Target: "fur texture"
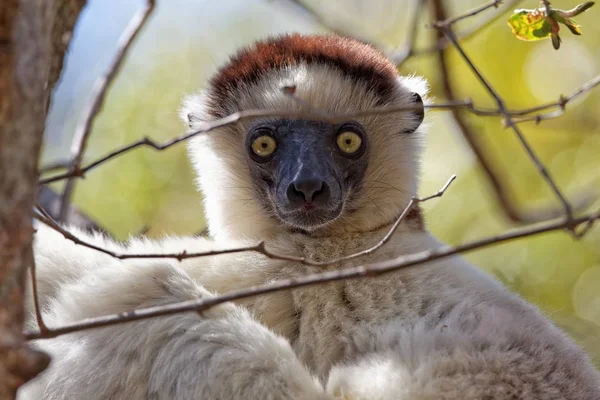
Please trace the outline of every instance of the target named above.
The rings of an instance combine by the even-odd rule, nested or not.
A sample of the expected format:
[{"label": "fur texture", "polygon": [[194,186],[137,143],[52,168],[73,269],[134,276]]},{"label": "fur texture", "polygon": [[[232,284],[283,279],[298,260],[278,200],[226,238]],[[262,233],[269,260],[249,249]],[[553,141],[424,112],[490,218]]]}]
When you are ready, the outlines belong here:
[{"label": "fur texture", "polygon": [[[600,376],[583,352],[534,307],[502,287],[497,281],[457,256],[375,278],[344,281],[271,294],[217,307],[202,315],[189,313],[80,332],[36,343],[54,356],[49,370],[22,390],[19,399],[321,399],[578,399],[600,399]],[[414,114],[405,112],[358,119],[369,135],[371,153],[363,188],[352,204],[353,212],[344,213],[336,222],[310,234],[292,232],[261,208],[249,184],[250,174],[242,143],[248,126],[246,121],[197,138],[190,143],[190,152],[204,196],[212,240],[196,238],[172,238],[158,242],[135,240],[123,247],[97,236],[88,239],[122,252],[150,253],[235,247],[262,239],[272,251],[319,260],[341,257],[369,247],[378,242],[417,189],[422,128],[409,135],[400,133],[414,122]],[[289,262],[270,260],[259,254],[236,254],[184,260],[114,260],[108,256],[75,245],[49,229],[40,227],[34,242],[45,319],[50,326],[78,319],[205,296],[284,278],[292,278],[323,270]],[[296,109],[299,105],[280,93],[280,86],[297,86],[296,95],[316,108],[331,113],[358,111],[382,103],[380,90],[353,75],[342,62],[324,62],[322,58],[308,59],[302,55],[309,50],[357,58],[354,62],[377,71],[359,43],[348,40],[326,42],[337,49],[321,48],[323,38],[295,36],[267,42],[285,54],[288,42],[293,44],[285,63],[268,64],[262,53],[242,52],[216,75],[237,81],[223,71],[244,75],[242,66],[256,66],[259,58],[268,65],[250,79],[240,78],[238,85],[211,86],[206,93],[186,98],[181,117],[194,128],[220,114],[246,109]],[[334,269],[394,258],[443,245],[416,223],[403,224],[388,244],[377,253],[327,269]],[[427,91],[422,79],[394,77],[394,85],[386,104],[408,104],[413,91],[424,97]],[[222,111],[215,111],[217,97]]]},{"label": "fur texture", "polygon": [[353,39],[328,35],[316,35],[309,37],[298,34],[292,34],[268,39],[241,50],[231,58],[229,63],[218,71],[210,82],[210,97],[208,103],[208,114],[222,118],[232,112],[223,107],[236,91],[251,86],[273,72],[302,64],[309,65],[324,65],[336,69],[346,77],[356,82],[361,82],[369,87],[382,103],[393,99],[396,92],[396,81],[397,74],[395,66],[378,51],[368,45],[357,42]]}]

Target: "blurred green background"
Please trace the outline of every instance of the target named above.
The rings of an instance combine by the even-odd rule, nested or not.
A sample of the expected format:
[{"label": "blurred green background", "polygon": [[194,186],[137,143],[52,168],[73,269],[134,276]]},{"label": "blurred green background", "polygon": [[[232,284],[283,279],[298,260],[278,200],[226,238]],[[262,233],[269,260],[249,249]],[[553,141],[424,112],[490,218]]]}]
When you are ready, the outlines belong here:
[{"label": "blurred green background", "polygon": [[[90,161],[113,149],[146,136],[162,142],[186,130],[176,115],[182,95],[201,89],[209,77],[234,49],[270,34],[290,31],[324,32],[328,30],[288,0],[223,0],[219,1],[159,0],[156,11],[133,47],[123,69],[108,94],[106,104],[95,123],[85,160]],[[135,150],[92,171],[78,182],[73,203],[121,240],[148,228],[149,236],[198,233],[205,228],[201,197],[196,191],[183,143],[159,153],[147,148]],[[600,367],[600,229],[596,228],[579,242],[563,232],[542,235],[467,254],[468,259],[496,276],[542,309],[584,346]],[[561,93],[568,94],[600,72],[600,5],[577,18],[585,35],[576,37],[562,27],[562,47],[556,52],[549,41],[521,42],[512,35],[506,22],[510,11],[464,42],[464,49],[506,101],[509,108],[523,108],[557,100]],[[502,214],[486,180],[448,112],[435,111],[428,117],[430,121],[420,194],[427,195],[437,191],[453,172],[459,178],[443,198],[426,203],[426,220],[433,233],[450,244],[458,244],[516,228]],[[87,101],[95,78],[104,71],[113,54],[117,40],[132,14],[142,6],[142,1],[90,0],[77,26],[60,84],[55,90],[48,120],[42,165],[68,157],[73,132],[83,104]],[[561,118],[520,126],[564,192],[573,200],[584,193],[600,195],[600,87],[571,102]],[[499,118],[466,115],[514,193],[515,200],[525,208],[558,204],[511,131],[504,129]],[[395,47],[404,43],[414,2],[405,0],[305,1],[333,25]],[[471,98],[480,107],[496,107],[492,100],[454,50],[449,53],[451,73],[459,98]],[[435,101],[443,101],[436,55],[421,55],[402,65],[401,73],[424,75],[430,82]],[[419,24],[418,46],[428,46],[435,34],[427,25],[429,18],[424,16]],[[447,1],[450,15],[456,15],[486,1]],[[476,25],[493,10],[457,24],[457,31]],[[553,6],[564,9],[574,7],[577,1],[555,0]],[[521,1],[518,8],[534,8],[538,1]],[[599,200],[589,208],[598,209]]]}]

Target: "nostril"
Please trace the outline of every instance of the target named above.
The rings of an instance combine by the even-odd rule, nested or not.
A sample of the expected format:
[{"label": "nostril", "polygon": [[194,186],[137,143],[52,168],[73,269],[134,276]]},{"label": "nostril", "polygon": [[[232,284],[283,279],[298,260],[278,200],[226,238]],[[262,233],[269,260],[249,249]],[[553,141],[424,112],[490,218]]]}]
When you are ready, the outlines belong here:
[{"label": "nostril", "polygon": [[294,183],[294,187],[295,191],[302,195],[306,202],[312,202],[314,197],[321,191],[322,191],[323,183],[321,180],[313,179],[307,179],[295,182]]},{"label": "nostril", "polygon": [[328,187],[326,183],[319,179],[305,179],[294,181],[288,188],[287,194],[290,201],[296,203],[309,203],[326,201],[328,191]]},{"label": "nostril", "polygon": [[[323,184],[320,189],[314,192],[313,191],[312,197],[310,201],[314,202],[318,197],[319,199],[324,192]],[[309,201],[308,199],[307,201]]]}]

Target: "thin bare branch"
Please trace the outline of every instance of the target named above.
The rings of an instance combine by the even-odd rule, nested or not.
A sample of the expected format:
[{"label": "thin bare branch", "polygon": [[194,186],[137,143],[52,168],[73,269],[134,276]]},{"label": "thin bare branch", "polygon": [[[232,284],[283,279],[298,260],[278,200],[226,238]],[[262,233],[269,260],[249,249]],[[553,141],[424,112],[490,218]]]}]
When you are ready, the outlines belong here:
[{"label": "thin bare branch", "polygon": [[44,322],[42,317],[37,286],[36,267],[35,260],[33,254],[31,254],[30,273],[31,280],[32,284],[32,294],[34,306],[34,311],[36,319],[37,324],[40,332],[47,332],[48,328]]},{"label": "thin bare branch", "polygon": [[[568,96],[560,96],[557,102],[539,106],[524,110],[521,110],[526,114],[530,114],[536,112],[545,110],[549,108],[557,107],[558,109],[552,112],[543,114],[537,114],[532,116],[518,117],[513,118],[513,122],[517,123],[529,121],[535,121],[539,124],[543,120],[560,117],[565,112],[567,104],[578,97],[588,92],[600,84],[600,75],[598,75],[584,84],[573,92]],[[511,115],[516,115],[518,114],[511,113]]]},{"label": "thin bare branch", "polygon": [[[102,108],[107,92],[119,71],[128,52],[133,42],[153,11],[155,4],[155,0],[146,0],[145,7],[133,16],[122,35],[117,46],[117,51],[111,63],[104,74],[97,79],[92,89],[92,94],[90,99],[84,107],[83,113],[76,127],[71,149],[72,155],[72,160],[69,167],[71,172],[75,172],[79,171],[84,155],[89,137],[97,115]],[[76,182],[72,176],[67,182],[63,191],[59,216],[59,221],[64,221],[68,214],[69,205]]]},{"label": "thin bare branch", "polygon": [[394,222],[389,230],[377,244],[367,249],[342,257],[330,260],[322,261],[314,261],[306,258],[276,253],[267,249],[264,242],[253,245],[221,250],[214,250],[202,252],[192,252],[144,254],[123,254],[115,252],[93,244],[79,238],[65,229],[56,221],[38,204],[36,209],[35,218],[61,234],[67,239],[78,245],[91,249],[121,260],[126,259],[146,259],[151,258],[156,259],[161,258],[176,259],[180,261],[185,259],[245,252],[256,252],[262,254],[268,258],[285,261],[297,262],[308,266],[321,267],[331,266],[375,252],[387,243],[396,231],[401,223],[406,217],[411,209],[418,204],[442,196],[457,176],[452,175],[443,187],[436,193],[424,198],[413,197]]},{"label": "thin bare branch", "polygon": [[538,114],[531,116],[517,117],[512,120],[514,124],[526,122],[535,121],[536,124],[540,124],[544,120],[552,119],[557,118],[564,114],[564,109],[560,109],[551,112],[542,114]]},{"label": "thin bare branch", "polygon": [[131,259],[164,258],[181,260],[189,258],[202,257],[216,255],[236,253],[252,251],[261,251],[262,244],[244,247],[229,249],[210,251],[195,253],[189,253],[185,251],[178,253],[156,254],[122,254],[114,252],[104,248],[82,240],[63,228],[44,211],[38,207],[34,216],[38,220],[53,229],[60,233],[67,239],[78,245],[100,252],[117,259]]},{"label": "thin bare branch", "polygon": [[[315,110],[292,111],[288,110],[248,110],[237,112],[223,118],[204,124],[201,128],[181,135],[162,143],[156,142],[149,138],[144,138],[130,144],[111,151],[106,155],[75,171],[69,171],[39,180],[41,185],[71,178],[83,178],[87,172],[120,155],[140,147],[149,147],[159,151],[167,149],[181,142],[216,129],[234,124],[247,119],[266,117],[283,117],[321,120],[333,123],[339,123],[346,119],[388,114],[420,109],[421,105],[406,105],[404,106],[395,106],[375,107],[361,111],[336,115],[328,114]],[[464,100],[454,100],[443,103],[425,105],[425,109],[438,110],[446,110],[461,109],[479,116],[520,116],[556,107],[560,107],[565,101],[560,99],[556,102],[519,110],[511,110],[507,109],[503,111],[476,107],[470,99]],[[570,97],[574,98],[590,90],[598,85],[598,76],[574,92]]]},{"label": "thin bare branch", "polygon": [[593,227],[597,219],[590,219],[590,220],[586,222],[580,230],[575,229],[576,227],[569,230],[578,238],[581,238],[587,234]]},{"label": "thin bare branch", "polygon": [[[229,126],[244,120],[263,117],[282,117],[321,120],[332,123],[338,123],[350,118],[355,118],[409,111],[420,110],[423,106],[416,104],[412,105],[378,107],[350,113],[326,116],[320,112],[281,110],[248,110],[237,112],[225,117],[205,124],[201,128],[178,136],[163,143],[156,142],[149,138],[145,138],[115,150],[83,167],[76,171],[70,171],[39,180],[39,184],[46,184],[66,179],[71,177],[82,178],[90,170],[120,155],[139,147],[147,146],[159,151],[169,148],[176,144],[196,136],[222,127]],[[451,103],[424,105],[428,109],[446,109],[454,107],[463,107],[467,109],[474,109],[472,102],[468,100]],[[489,114],[491,110],[474,110],[478,112]]]},{"label": "thin bare branch", "polygon": [[386,244],[392,237],[408,214],[414,207],[420,203],[425,202],[434,198],[440,197],[444,194],[451,184],[456,179],[456,175],[452,175],[441,189],[435,194],[422,198],[413,197],[389,230],[386,234],[378,243],[371,247],[362,251],[357,252],[344,257],[339,258],[335,260],[316,263],[320,266],[328,266],[334,264],[336,264],[374,253],[376,251]]},{"label": "thin bare branch", "polygon": [[232,301],[285,290],[343,280],[378,276],[405,268],[437,260],[525,237],[564,229],[573,230],[580,225],[589,223],[600,218],[600,211],[588,215],[571,219],[545,223],[470,242],[456,247],[444,246],[438,248],[401,256],[390,260],[354,267],[311,274],[296,278],[279,280],[271,283],[230,291],[215,297],[187,301],[164,305],[144,308],[121,313],[86,319],[54,328],[47,332],[33,331],[25,331],[25,337],[30,340],[45,338],[49,338],[93,328],[105,327],[121,323],[192,311],[201,312],[220,304]]},{"label": "thin bare branch", "polygon": [[529,157],[533,162],[541,175],[553,192],[555,196],[560,202],[567,218],[571,219],[573,216],[572,206],[563,194],[545,166],[538,157],[529,143],[522,133],[518,125],[514,123],[511,114],[507,109],[503,100],[467,55],[462,47],[459,43],[451,27],[445,24],[436,23],[433,25],[442,32],[452,43],[471,70],[480,82],[495,100],[499,110],[503,116],[505,125],[512,129],[526,151]]},{"label": "thin bare branch", "polygon": [[[512,199],[505,188],[493,167],[493,163],[489,160],[478,139],[475,133],[468,122],[458,110],[451,110],[452,115],[463,136],[476,157],[495,193],[496,197],[505,213],[511,220],[520,222],[528,219],[520,213],[516,206],[512,205]],[[438,69],[444,93],[447,99],[451,101],[456,98],[450,75],[445,49],[438,49]],[[446,20],[446,10],[442,0],[430,1],[431,6],[432,20]],[[435,37],[438,42],[441,37],[445,37],[441,30],[436,30]]]},{"label": "thin bare branch", "polygon": [[549,0],[541,0],[541,1],[544,5],[544,7],[546,15],[548,15],[548,11],[551,10],[551,4]]},{"label": "thin bare branch", "polygon": [[[502,6],[495,12],[491,13],[485,18],[481,18],[478,23],[468,29],[456,33],[456,35],[459,40],[464,42],[468,40],[501,17],[505,15],[505,12],[521,3],[524,0],[511,0],[502,2]],[[412,55],[417,56],[431,54],[449,47],[451,44],[446,37],[441,37],[431,46],[423,48],[415,48]]]},{"label": "thin bare branch", "polygon": [[[554,208],[544,208],[538,207],[534,209],[524,210],[514,203],[514,196],[509,186],[503,182],[493,165],[493,161],[489,159],[478,138],[468,121],[458,109],[451,109],[452,116],[465,139],[474,153],[494,192],[495,197],[504,213],[513,221],[529,223],[556,218],[561,215],[561,211]],[[452,101],[456,98],[455,92],[450,77],[450,73],[445,49],[439,49],[438,54],[438,69],[443,90],[447,100]],[[442,0],[430,1],[433,20],[448,21],[445,8]],[[546,104],[541,106],[517,111],[510,111],[510,115],[520,115],[521,111],[524,114],[558,106],[562,102],[559,98],[559,102]],[[584,207],[589,204],[589,200],[586,196],[578,207]],[[437,41],[441,37],[445,37],[441,30],[436,30],[436,37]],[[591,90],[586,85],[574,92],[574,94],[582,90]]]},{"label": "thin bare branch", "polygon": [[[319,23],[331,31],[339,35],[353,37],[363,42],[372,44],[376,47],[385,52],[388,57],[399,66],[412,56],[417,56],[429,54],[448,47],[450,43],[445,37],[441,38],[434,46],[420,49],[415,47],[415,41],[418,30],[418,18],[421,13],[422,3],[426,0],[414,0],[414,4],[413,9],[415,13],[412,18],[408,37],[405,44],[398,49],[388,52],[384,51],[387,46],[373,39],[363,37],[355,32],[333,26],[317,11],[300,0],[287,0],[297,6]],[[469,29],[457,34],[460,40],[467,40],[484,28],[502,16],[506,11],[515,6],[524,0],[511,0],[507,1],[495,0],[475,10],[471,10],[464,14],[453,18],[452,23],[478,14],[492,7],[499,8],[499,11],[482,20],[477,24]]]},{"label": "thin bare branch", "polygon": [[437,24],[445,26],[449,26],[457,22],[467,18],[472,17],[491,8],[495,8],[497,9],[502,2],[502,0],[492,0],[490,2],[466,12],[460,15],[455,17],[437,21]]}]

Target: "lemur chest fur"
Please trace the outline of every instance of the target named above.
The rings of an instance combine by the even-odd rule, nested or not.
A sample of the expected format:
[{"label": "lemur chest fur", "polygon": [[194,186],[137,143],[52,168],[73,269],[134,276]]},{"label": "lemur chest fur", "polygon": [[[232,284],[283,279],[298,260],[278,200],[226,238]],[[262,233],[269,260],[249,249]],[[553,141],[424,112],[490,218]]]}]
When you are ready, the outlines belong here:
[{"label": "lemur chest fur", "polygon": [[[296,290],[270,299],[258,302],[253,305],[263,321],[278,320],[277,325],[271,327],[288,337],[294,349],[303,362],[321,377],[325,377],[333,364],[369,350],[353,348],[354,336],[359,331],[364,335],[365,331],[373,330],[388,320],[400,319],[409,324],[431,311],[431,298],[419,294],[418,287],[424,284],[428,271],[422,274],[396,272],[379,277],[341,281]],[[312,260],[330,260],[354,253],[369,247],[379,239],[378,235],[371,240],[356,235],[345,235],[344,237],[309,240],[299,245],[299,254]],[[360,265],[365,262],[359,258],[340,265],[325,268],[300,265],[287,265],[280,270],[281,278],[300,276],[323,271]],[[391,242],[370,258],[370,262],[389,259],[404,253],[422,250],[409,243],[399,244],[396,239]],[[286,312],[288,318],[280,318]]]}]

